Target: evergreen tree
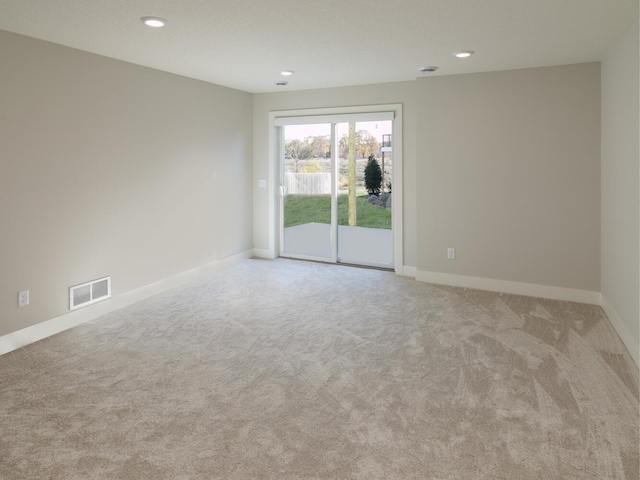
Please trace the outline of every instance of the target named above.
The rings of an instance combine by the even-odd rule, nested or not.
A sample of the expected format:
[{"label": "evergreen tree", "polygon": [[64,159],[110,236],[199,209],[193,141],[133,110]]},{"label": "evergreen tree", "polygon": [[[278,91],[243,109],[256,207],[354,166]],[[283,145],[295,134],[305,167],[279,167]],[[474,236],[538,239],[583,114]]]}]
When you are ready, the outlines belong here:
[{"label": "evergreen tree", "polygon": [[373,194],[377,195],[380,193],[382,184],[382,174],[380,166],[378,162],[373,155],[370,155],[366,166],[364,170],[364,174],[365,186],[369,194]]}]

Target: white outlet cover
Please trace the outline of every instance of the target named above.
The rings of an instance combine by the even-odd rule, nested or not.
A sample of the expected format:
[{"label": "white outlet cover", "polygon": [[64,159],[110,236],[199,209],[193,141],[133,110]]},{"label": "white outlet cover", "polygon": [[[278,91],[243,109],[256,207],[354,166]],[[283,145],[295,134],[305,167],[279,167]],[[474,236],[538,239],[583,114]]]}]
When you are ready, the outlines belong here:
[{"label": "white outlet cover", "polygon": [[455,259],[455,248],[448,248],[447,253],[448,255],[448,259]]},{"label": "white outlet cover", "polygon": [[265,179],[259,179],[259,188],[267,188],[267,180]]},{"label": "white outlet cover", "polygon": [[29,290],[24,290],[26,291],[20,291],[18,294],[18,307],[23,307],[29,305]]}]

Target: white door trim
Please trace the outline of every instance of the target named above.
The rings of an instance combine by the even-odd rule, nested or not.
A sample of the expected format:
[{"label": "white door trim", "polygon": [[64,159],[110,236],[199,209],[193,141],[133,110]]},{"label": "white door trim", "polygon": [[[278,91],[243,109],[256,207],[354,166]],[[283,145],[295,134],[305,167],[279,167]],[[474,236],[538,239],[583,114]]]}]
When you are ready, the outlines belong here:
[{"label": "white door trim", "polygon": [[393,128],[392,132],[393,150],[393,185],[392,215],[394,248],[394,269],[397,274],[402,274],[403,262],[403,161],[402,104],[385,104],[383,105],[372,105],[276,111],[269,112],[269,131],[268,140],[269,162],[268,178],[269,212],[269,254],[271,258],[276,258],[279,253],[280,240],[279,235],[280,218],[279,207],[280,184],[279,179],[279,160],[277,156],[280,149],[281,139],[277,136],[280,130],[277,126],[287,123],[289,117],[293,123],[302,116],[305,122],[313,122],[322,123],[330,116],[361,114],[365,114],[388,113],[393,113]]}]

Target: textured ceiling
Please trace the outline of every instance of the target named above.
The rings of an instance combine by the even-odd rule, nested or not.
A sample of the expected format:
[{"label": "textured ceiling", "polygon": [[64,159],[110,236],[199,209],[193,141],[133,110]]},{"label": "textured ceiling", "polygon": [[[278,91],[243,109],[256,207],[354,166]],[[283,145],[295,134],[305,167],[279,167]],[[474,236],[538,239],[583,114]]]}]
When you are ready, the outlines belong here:
[{"label": "textured ceiling", "polygon": [[[434,75],[466,73],[596,61],[601,59],[604,52],[638,15],[638,0],[323,0],[47,0],[0,0],[0,29],[22,34],[118,59],[254,93],[411,80],[422,75],[418,71],[421,66],[436,65],[439,69]],[[147,15],[164,17],[170,22],[162,30],[145,27],[138,19]],[[296,70],[287,87],[275,87],[281,69]],[[452,52],[462,49],[476,50],[477,54],[465,60],[453,58]]]}]

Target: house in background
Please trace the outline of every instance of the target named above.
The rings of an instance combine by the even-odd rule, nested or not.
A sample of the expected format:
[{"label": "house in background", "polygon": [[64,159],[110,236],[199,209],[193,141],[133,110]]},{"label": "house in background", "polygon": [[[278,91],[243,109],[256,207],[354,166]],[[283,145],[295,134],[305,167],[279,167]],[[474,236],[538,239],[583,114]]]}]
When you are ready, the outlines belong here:
[{"label": "house in background", "polygon": [[[273,216],[277,187],[271,162],[269,112],[402,104],[403,139],[402,260],[396,271],[417,280],[601,304],[638,365],[640,346],[640,158],[639,28],[637,3],[619,1],[614,11],[628,14],[597,40],[600,54],[564,64],[532,58],[512,62],[517,68],[502,68],[497,60],[475,69],[451,64],[434,75],[415,78],[419,65],[402,80],[381,75],[377,82],[331,83],[332,69],[321,52],[300,68],[286,90],[274,91],[271,71],[248,65],[264,89],[242,77],[211,83],[205,68],[188,70],[179,60],[190,52],[180,48],[180,36],[164,38],[164,50],[152,48],[156,32],[143,31],[129,58],[124,50],[108,51],[98,40],[109,22],[99,23],[97,33],[73,38],[72,31],[50,22],[57,18],[29,9],[24,2],[0,2],[0,296],[0,354],[163,290],[192,277],[249,256],[276,256]],[[113,279],[111,300],[69,313],[68,287],[108,275]],[[229,64],[243,63],[242,48],[261,49],[237,32],[237,52],[205,46]],[[546,36],[545,27],[564,23],[571,40],[572,18],[551,18],[531,18],[532,38]],[[502,49],[477,54],[514,59],[521,45],[512,38],[503,38]],[[415,52],[402,46],[403,35],[387,42],[389,56],[412,58]],[[127,24],[107,34],[125,37],[144,27],[135,17],[135,26]],[[60,15],[73,23],[99,12],[60,11]],[[303,70],[319,63],[327,76],[310,80]],[[387,31],[400,34],[403,29],[387,11]],[[18,309],[16,294],[27,289],[31,304]],[[447,248],[455,246],[459,255],[454,262],[447,260]],[[466,48],[474,35],[456,34]],[[185,15],[184,22],[200,25],[195,15]],[[291,67],[287,57],[271,70]],[[237,29],[215,24],[220,34]],[[309,41],[319,41],[318,32],[308,31]],[[213,64],[212,71],[225,71],[225,64]],[[259,31],[269,42],[270,31]],[[437,45],[454,50],[461,45]]]}]

